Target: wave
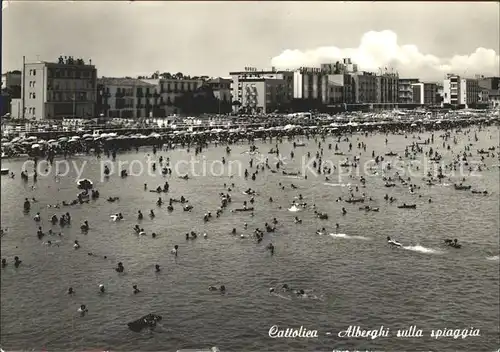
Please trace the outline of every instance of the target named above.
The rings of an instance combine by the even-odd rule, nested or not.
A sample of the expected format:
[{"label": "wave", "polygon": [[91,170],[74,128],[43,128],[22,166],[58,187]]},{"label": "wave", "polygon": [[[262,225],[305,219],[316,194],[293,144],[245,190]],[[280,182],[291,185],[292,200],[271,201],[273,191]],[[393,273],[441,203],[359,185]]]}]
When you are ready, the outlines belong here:
[{"label": "wave", "polygon": [[486,257],[487,260],[494,261],[499,261],[500,256],[498,255],[494,256],[492,256]]},{"label": "wave", "polygon": [[420,245],[416,245],[414,246],[404,246],[401,248],[408,250],[414,251],[422,253],[434,254],[438,254],[442,253],[442,251],[430,248],[425,247]]},{"label": "wave", "polygon": [[358,236],[354,235],[353,236],[345,234],[335,233],[330,233],[330,237],[331,236],[335,238],[355,239],[362,240],[370,240],[370,238],[362,236]]}]

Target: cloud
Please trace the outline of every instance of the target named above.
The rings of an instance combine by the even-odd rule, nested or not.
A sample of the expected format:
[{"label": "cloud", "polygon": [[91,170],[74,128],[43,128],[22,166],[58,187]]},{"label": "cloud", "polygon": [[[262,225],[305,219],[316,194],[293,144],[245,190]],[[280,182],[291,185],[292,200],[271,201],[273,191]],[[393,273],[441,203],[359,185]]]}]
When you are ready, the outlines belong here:
[{"label": "cloud", "polygon": [[456,55],[450,58],[440,58],[433,55],[421,53],[417,46],[409,44],[402,45],[398,43],[397,34],[389,30],[385,30],[380,32],[372,31],[365,33],[362,37],[358,48],[319,47],[315,49],[302,51],[287,49],[271,60],[273,66],[282,69],[292,69],[304,66],[311,66],[316,67],[323,63],[335,62],[344,58],[351,58],[353,63],[357,64],[359,70],[378,72],[378,68],[391,67],[399,72],[400,77],[413,78],[419,78],[423,80],[442,80],[445,74],[454,73],[466,76],[472,76],[476,74],[500,76],[500,62],[499,55],[493,49],[477,48],[474,52],[467,55]]}]

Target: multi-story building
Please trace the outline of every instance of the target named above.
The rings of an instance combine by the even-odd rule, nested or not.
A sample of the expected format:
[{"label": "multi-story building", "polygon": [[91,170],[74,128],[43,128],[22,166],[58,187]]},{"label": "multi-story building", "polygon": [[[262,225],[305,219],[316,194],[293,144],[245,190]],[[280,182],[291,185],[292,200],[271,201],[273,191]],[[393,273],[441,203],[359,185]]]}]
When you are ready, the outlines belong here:
[{"label": "multi-story building", "polygon": [[384,73],[384,74],[377,76],[377,85],[376,89],[377,93],[376,103],[381,104],[397,104],[399,100],[399,92],[398,87],[399,81],[399,77],[397,73]]},{"label": "multi-story building", "polygon": [[413,95],[413,90],[412,85],[415,84],[419,83],[419,79],[415,78],[400,78],[398,84],[398,103],[405,104],[410,104],[414,102]]},{"label": "multi-story building", "polygon": [[87,64],[81,59],[66,58],[60,57],[57,63],[51,62],[24,63],[24,68],[21,92],[21,99],[22,103],[21,116],[28,119],[60,119],[65,117],[78,118],[91,118],[95,117],[97,71],[94,65]]},{"label": "multi-story building", "polygon": [[22,75],[21,71],[13,71],[2,74],[1,78],[0,97],[0,117],[12,112],[11,111],[11,103],[13,99],[21,99],[21,87]]},{"label": "multi-story building", "polygon": [[481,77],[478,81],[479,86],[484,89],[491,90],[498,90],[500,87],[500,77]]},{"label": "multi-story building", "polygon": [[286,94],[286,81],[278,78],[268,78],[250,77],[239,79],[238,83],[241,85],[241,90],[242,94],[239,97],[242,107],[249,113],[265,114],[273,112],[288,102]]},{"label": "multi-story building", "polygon": [[108,78],[104,77],[97,80],[97,113],[103,117],[120,118],[141,118],[162,115],[158,110],[162,105],[157,85],[143,80],[131,78]]},{"label": "multi-story building", "polygon": [[412,84],[413,103],[423,105],[436,105],[437,101],[437,84],[433,83],[422,83],[418,83]]},{"label": "multi-story building", "polygon": [[1,79],[1,90],[9,90],[12,98],[21,98],[22,72],[20,71],[13,71],[2,74]]},{"label": "multi-story building", "polygon": [[488,94],[489,107],[497,109],[500,108],[500,89],[495,89],[497,90],[490,90]]},{"label": "multi-story building", "polygon": [[328,84],[328,104],[339,104],[341,103],[350,104],[354,103],[355,99],[354,94],[354,87],[353,76],[348,73],[341,73],[337,74],[327,74]]},{"label": "multi-story building", "polygon": [[367,72],[363,71],[352,75],[354,84],[354,104],[377,103],[377,76],[371,72]]},{"label": "multi-story building", "polygon": [[232,81],[231,79],[222,78],[218,78],[211,79],[206,82],[213,92],[216,98],[223,102],[227,102],[232,103],[231,85]]},{"label": "multi-story building", "polygon": [[486,77],[488,78],[481,77],[478,82],[479,85],[482,90],[482,99],[485,100],[487,94],[488,103],[491,108],[496,108],[500,107],[500,77]]},{"label": "multi-story building", "polygon": [[288,104],[294,97],[294,71],[277,71],[274,67],[270,70],[257,70],[256,68],[248,67],[244,71],[230,72],[232,79],[232,86],[231,90],[232,94],[232,100],[238,102],[243,105],[243,93],[244,95],[243,83],[247,80],[251,79],[282,80],[284,85],[283,88],[283,100],[282,104]]},{"label": "multi-story building", "polygon": [[328,79],[326,72],[320,68],[312,67],[302,67],[295,71],[293,80],[294,82],[294,91],[293,95],[294,99],[308,99],[321,101],[321,103],[327,103],[328,101],[327,91]]},{"label": "multi-story building", "polygon": [[204,80],[200,78],[182,78],[168,78],[166,79],[162,78],[158,80],[159,90],[160,95],[165,103],[166,107],[168,113],[178,112],[178,110],[175,105],[176,105],[176,99],[180,98],[183,94],[196,91],[198,89],[204,84]]},{"label": "multi-story building", "polygon": [[463,78],[454,74],[448,74],[446,79],[443,82],[443,103],[458,107],[469,107],[480,102],[483,95],[483,89],[479,85],[479,79]]}]

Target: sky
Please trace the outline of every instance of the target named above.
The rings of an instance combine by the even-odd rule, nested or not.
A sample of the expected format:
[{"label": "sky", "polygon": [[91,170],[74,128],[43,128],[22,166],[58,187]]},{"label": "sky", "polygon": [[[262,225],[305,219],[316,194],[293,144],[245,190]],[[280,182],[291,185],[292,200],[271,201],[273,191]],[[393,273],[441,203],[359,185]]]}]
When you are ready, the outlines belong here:
[{"label": "sky", "polygon": [[29,61],[57,61],[59,54],[90,59],[97,67],[99,76],[114,77],[149,75],[156,71],[211,76],[228,76],[230,71],[241,70],[248,66],[265,69],[271,67],[292,69],[302,66],[316,66],[324,62],[332,62],[350,56],[360,69],[377,72],[379,67],[390,67],[399,72],[400,77],[437,81],[442,80],[446,72],[472,77],[476,74],[499,76],[500,30],[499,26],[500,6],[497,2],[386,2],[225,2],[73,1],[34,1],[4,0],[2,15],[2,71],[22,69],[22,55]]}]

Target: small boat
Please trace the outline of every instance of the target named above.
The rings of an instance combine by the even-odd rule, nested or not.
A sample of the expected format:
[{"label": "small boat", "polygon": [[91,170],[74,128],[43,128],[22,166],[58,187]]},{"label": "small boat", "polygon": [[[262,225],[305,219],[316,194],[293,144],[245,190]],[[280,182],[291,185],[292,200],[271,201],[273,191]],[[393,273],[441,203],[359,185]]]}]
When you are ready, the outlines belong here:
[{"label": "small boat", "polygon": [[379,208],[373,208],[369,206],[364,206],[366,207],[360,207],[359,210],[369,211],[378,212],[379,210]]},{"label": "small boat", "polygon": [[2,174],[0,175],[5,175],[9,174],[9,169],[7,168],[2,168],[0,173]]},{"label": "small boat", "polygon": [[467,185],[460,185],[454,184],[455,191],[456,190],[470,190],[472,186],[471,185],[465,186]]},{"label": "small boat", "polygon": [[142,317],[134,321],[127,324],[130,330],[134,331],[135,332],[139,332],[146,328],[152,328],[156,326],[157,322],[162,320],[162,317],[158,315],[154,314],[149,314],[147,315]]},{"label": "small boat", "polygon": [[484,190],[485,191],[472,190],[471,193],[474,194],[484,194],[484,195],[488,194],[488,191]]},{"label": "small boat", "polygon": [[344,155],[344,153],[342,152],[335,152],[334,155]]},{"label": "small boat", "polygon": [[385,156],[396,156],[399,154],[392,152],[388,152],[390,153],[385,153]]},{"label": "small boat", "polygon": [[351,199],[346,199],[345,202],[350,203],[364,203],[364,198],[355,198]]},{"label": "small boat", "polygon": [[398,206],[397,207],[397,208],[402,209],[416,209],[416,204],[409,205],[405,204]]},{"label": "small boat", "polygon": [[282,174],[285,175],[293,176],[297,176],[300,174],[297,172],[290,172],[282,171]]},{"label": "small boat", "polygon": [[188,200],[186,199],[176,199],[172,198],[171,201],[173,202],[180,203],[185,204],[183,203],[188,203]]},{"label": "small boat", "polygon": [[306,144],[303,142],[298,142],[294,144],[296,145],[294,146],[299,147],[304,147]]},{"label": "small boat", "polygon": [[385,183],[385,185],[383,186],[388,187],[394,187],[397,185],[393,183]]},{"label": "small boat", "polygon": [[239,208],[233,210],[236,212],[240,212],[253,211],[254,209],[254,207],[251,207],[247,208]]}]

